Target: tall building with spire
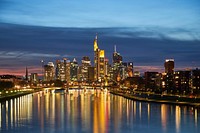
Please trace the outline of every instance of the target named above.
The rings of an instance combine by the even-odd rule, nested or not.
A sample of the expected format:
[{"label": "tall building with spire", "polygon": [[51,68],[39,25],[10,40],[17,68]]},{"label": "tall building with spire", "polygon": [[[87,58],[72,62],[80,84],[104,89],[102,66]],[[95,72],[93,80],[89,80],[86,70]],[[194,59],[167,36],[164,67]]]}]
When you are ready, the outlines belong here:
[{"label": "tall building with spire", "polygon": [[94,40],[94,79],[95,81],[98,80],[98,75],[99,77],[98,73],[99,69],[98,65],[99,63],[99,51],[98,44],[97,40],[98,42],[98,37],[96,33],[96,36]]},{"label": "tall building with spire", "polygon": [[122,68],[122,59],[123,59],[121,55],[120,56],[120,52],[119,54],[116,49],[116,45],[114,46],[113,61],[113,74],[111,75],[113,75],[112,79],[116,81],[117,81],[117,77],[121,76],[120,75],[120,68]]},{"label": "tall building with spire", "polygon": [[113,60],[113,65],[117,65],[122,64],[122,59],[123,59],[121,55],[120,56],[120,52],[119,54],[116,49],[116,44],[114,47]]},{"label": "tall building with spire", "polygon": [[105,73],[105,51],[98,48],[98,37],[97,34],[94,40],[94,80],[97,81],[97,80],[99,81],[104,79]]}]

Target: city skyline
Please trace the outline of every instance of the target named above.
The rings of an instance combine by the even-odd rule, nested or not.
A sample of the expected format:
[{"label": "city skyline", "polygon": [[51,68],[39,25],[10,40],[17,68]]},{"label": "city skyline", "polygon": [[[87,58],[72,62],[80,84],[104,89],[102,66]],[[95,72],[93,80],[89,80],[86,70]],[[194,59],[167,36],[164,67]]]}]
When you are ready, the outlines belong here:
[{"label": "city skyline", "polygon": [[200,0],[128,0],[124,1],[120,0],[99,0],[95,1],[87,0],[0,0],[0,133],[14,132],[39,133],[92,132],[96,133],[103,132],[110,133],[115,132],[130,133],[128,132],[147,133],[200,133],[200,19]]},{"label": "city skyline", "polygon": [[[161,72],[164,71],[163,63],[165,59],[170,58],[174,58],[176,62],[176,69],[180,69],[193,68],[199,67],[199,54],[198,45],[199,41],[184,41],[169,39],[163,39],[163,40],[131,36],[129,37],[120,37],[112,36],[111,31],[116,31],[116,29],[107,29],[106,28],[107,32],[102,32],[106,29],[89,29],[88,34],[84,34],[86,29],[65,29],[54,28],[34,27],[26,26],[10,25],[11,27],[6,27],[2,28],[4,33],[4,37],[8,34],[16,34],[21,33],[22,35],[13,36],[6,38],[1,38],[2,42],[4,42],[1,46],[1,62],[1,74],[12,73],[19,75],[24,75],[24,68],[28,65],[30,72],[34,72],[41,73],[41,65],[40,60],[44,60],[46,63],[50,61],[54,62],[58,59],[61,59],[65,57],[71,59],[76,58],[80,64],[80,59],[84,56],[88,56],[93,60],[93,40],[95,35],[97,31],[101,31],[99,34],[99,44],[106,52],[106,56],[112,64],[112,54],[114,51],[114,46],[117,45],[117,51],[124,57],[124,61],[130,61],[134,62],[134,69],[138,71],[157,71]],[[42,36],[39,34],[45,35],[44,33],[50,31],[51,36]],[[12,27],[14,27],[16,26],[18,30],[14,31]],[[21,43],[16,46],[15,42],[23,42]],[[27,45],[26,42],[32,44],[36,45]],[[70,36],[70,38],[66,38],[65,36]],[[76,35],[77,31],[80,35]],[[30,30],[29,34],[26,33]],[[174,45],[168,45],[169,43]],[[83,47],[84,44],[87,47]],[[51,37],[55,35],[52,39]],[[20,32],[24,31],[24,33]],[[59,43],[59,45],[55,44]],[[112,43],[117,42],[119,43]]]},{"label": "city skyline", "polygon": [[157,0],[153,2],[145,1],[147,0],[120,2],[121,1],[97,2],[97,3],[86,1],[84,3],[71,1],[62,1],[64,0],[46,2],[37,0],[33,2],[20,0],[17,2],[5,0],[1,2],[0,17],[0,74],[10,73],[23,75],[25,67],[28,66],[31,72],[35,72],[39,73],[41,68],[40,60],[47,62],[56,60],[65,57],[71,59],[76,58],[79,62],[83,56],[89,56],[92,60],[93,56],[93,38],[97,32],[99,35],[99,44],[106,52],[106,56],[111,62],[112,54],[114,50],[114,45],[117,45],[117,51],[123,56],[124,60],[134,62],[134,69],[140,71],[164,71],[163,63],[166,58],[175,58],[175,69],[195,68],[200,66],[199,59],[200,61],[200,25],[198,24],[200,16],[199,9],[200,2],[196,0],[188,1],[176,1],[170,0],[163,2]]}]

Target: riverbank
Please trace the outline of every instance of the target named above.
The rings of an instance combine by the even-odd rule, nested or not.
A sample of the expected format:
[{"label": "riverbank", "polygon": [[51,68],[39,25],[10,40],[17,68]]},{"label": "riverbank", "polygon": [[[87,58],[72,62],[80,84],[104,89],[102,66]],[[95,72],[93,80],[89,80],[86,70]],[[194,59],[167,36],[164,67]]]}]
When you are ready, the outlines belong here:
[{"label": "riverbank", "polygon": [[36,91],[22,91],[20,92],[16,92],[4,95],[0,95],[0,101],[3,101],[8,100],[14,98],[15,98],[26,95],[30,94]]},{"label": "riverbank", "polygon": [[116,91],[110,90],[110,93],[116,95],[121,96],[128,99],[140,101],[149,102],[160,103],[171,104],[182,105],[193,106],[200,107],[200,98],[195,98],[185,97],[170,95],[151,94],[139,92],[135,92],[130,94],[131,93],[124,93]]}]

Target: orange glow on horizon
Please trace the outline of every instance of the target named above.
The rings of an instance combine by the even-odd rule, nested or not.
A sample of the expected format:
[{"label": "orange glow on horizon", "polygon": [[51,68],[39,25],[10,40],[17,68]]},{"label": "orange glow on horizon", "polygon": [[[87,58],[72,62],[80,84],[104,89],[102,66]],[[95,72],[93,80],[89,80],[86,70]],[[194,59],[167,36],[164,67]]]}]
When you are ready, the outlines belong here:
[{"label": "orange glow on horizon", "polygon": [[[0,75],[7,75],[5,74],[20,76],[24,76],[26,72],[25,67],[24,68],[22,67],[18,68],[0,68]],[[28,67],[28,71],[29,75],[32,73],[38,73],[39,76],[43,75],[41,74],[42,70],[41,67],[35,66],[31,66],[33,67]]]},{"label": "orange glow on horizon", "polygon": [[[25,68],[27,67],[23,66],[25,67],[12,67],[14,66],[6,68],[5,67],[3,68],[0,67],[0,75],[4,75],[6,74],[20,76],[24,76],[25,74]],[[160,72],[160,73],[164,72],[164,67],[162,66],[134,66],[134,71],[144,72],[149,71],[153,71]],[[31,73],[38,73],[38,76],[42,76],[42,70],[41,66],[28,66],[28,71],[30,76]],[[180,67],[175,69],[179,70],[186,70],[191,68],[189,67]],[[100,52],[102,55],[103,58],[105,55],[104,50],[100,50],[102,51],[102,53]]]}]

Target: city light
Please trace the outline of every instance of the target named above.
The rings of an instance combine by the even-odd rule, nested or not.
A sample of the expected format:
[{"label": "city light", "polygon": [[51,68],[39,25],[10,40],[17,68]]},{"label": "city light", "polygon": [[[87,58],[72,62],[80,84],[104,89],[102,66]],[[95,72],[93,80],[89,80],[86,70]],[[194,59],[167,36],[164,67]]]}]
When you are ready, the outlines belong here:
[{"label": "city light", "polygon": [[99,1],[77,0],[51,0],[47,1],[41,0],[2,0],[0,3],[0,133],[12,133],[16,132],[25,133],[128,133],[200,133],[200,35],[200,27],[199,23],[200,17],[200,0],[169,0],[165,1],[159,0],[137,0],[115,1],[103,0]]}]

